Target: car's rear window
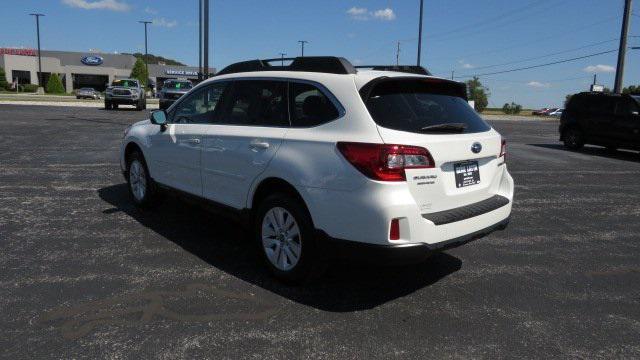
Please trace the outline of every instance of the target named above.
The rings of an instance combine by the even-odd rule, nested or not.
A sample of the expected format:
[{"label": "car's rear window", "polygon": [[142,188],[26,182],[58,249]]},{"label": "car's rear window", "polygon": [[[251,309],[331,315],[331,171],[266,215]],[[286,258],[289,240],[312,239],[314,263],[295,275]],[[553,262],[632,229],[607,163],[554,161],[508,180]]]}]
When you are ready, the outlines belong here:
[{"label": "car's rear window", "polygon": [[418,79],[400,79],[383,81],[373,87],[365,101],[366,106],[375,122],[382,127],[396,130],[419,133],[474,133],[488,131],[490,127],[471,107],[459,94],[460,89],[457,85],[444,82],[440,83]]}]

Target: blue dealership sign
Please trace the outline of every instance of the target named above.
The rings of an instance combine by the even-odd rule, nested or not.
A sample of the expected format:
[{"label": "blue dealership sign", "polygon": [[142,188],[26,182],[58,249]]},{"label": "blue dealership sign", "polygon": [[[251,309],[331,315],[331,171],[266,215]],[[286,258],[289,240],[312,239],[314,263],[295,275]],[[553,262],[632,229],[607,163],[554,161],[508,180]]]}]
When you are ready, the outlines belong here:
[{"label": "blue dealership sign", "polygon": [[81,58],[81,62],[86,65],[93,66],[97,66],[102,64],[103,62],[103,58],[99,56],[85,56]]}]

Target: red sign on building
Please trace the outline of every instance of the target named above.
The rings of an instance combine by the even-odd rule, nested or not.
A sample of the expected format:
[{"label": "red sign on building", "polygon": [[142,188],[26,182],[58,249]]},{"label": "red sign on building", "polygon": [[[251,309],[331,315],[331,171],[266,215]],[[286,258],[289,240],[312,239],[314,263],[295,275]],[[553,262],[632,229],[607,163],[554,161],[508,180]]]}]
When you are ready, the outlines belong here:
[{"label": "red sign on building", "polygon": [[8,55],[29,56],[37,56],[37,51],[34,49],[28,49],[8,48],[0,48],[0,55]]}]

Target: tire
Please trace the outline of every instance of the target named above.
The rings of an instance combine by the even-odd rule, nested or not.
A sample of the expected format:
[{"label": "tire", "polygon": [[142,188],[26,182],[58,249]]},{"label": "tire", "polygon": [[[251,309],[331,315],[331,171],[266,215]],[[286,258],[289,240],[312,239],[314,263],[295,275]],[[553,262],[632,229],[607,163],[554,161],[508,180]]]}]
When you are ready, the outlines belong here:
[{"label": "tire", "polygon": [[581,130],[575,127],[572,127],[565,130],[563,137],[565,147],[572,150],[578,150],[584,146],[584,138],[583,134]]},{"label": "tire", "polygon": [[104,105],[105,110],[111,110],[112,108],[112,104],[109,102],[105,101],[105,107]]},{"label": "tire", "polygon": [[150,176],[145,160],[141,153],[136,151],[131,154],[127,160],[127,183],[129,193],[135,205],[142,208],[148,208],[156,204],[159,197],[159,191],[155,183]]},{"label": "tire", "polygon": [[80,96],[76,96],[76,99],[81,99],[81,97]]},{"label": "tire", "polygon": [[118,109],[119,105],[117,104],[113,104],[112,102],[111,107],[113,109]]},{"label": "tire", "polygon": [[138,101],[140,102],[136,103],[136,107],[135,107],[137,111],[139,111],[143,110],[143,107],[142,102]]},{"label": "tire", "polygon": [[[273,194],[266,198],[258,205],[254,220],[254,226],[256,241],[260,248],[260,252],[267,267],[274,276],[287,283],[298,284],[309,280],[320,272],[318,252],[318,245],[316,241],[313,223],[306,207],[296,198],[286,194]],[[288,228],[278,225],[284,222]]]}]

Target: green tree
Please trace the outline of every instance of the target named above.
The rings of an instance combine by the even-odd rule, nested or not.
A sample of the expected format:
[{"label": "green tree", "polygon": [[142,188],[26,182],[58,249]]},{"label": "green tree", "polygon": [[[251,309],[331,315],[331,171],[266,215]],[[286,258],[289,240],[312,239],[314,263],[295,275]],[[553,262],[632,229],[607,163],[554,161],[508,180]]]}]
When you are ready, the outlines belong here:
[{"label": "green tree", "polygon": [[8,89],[8,83],[6,80],[6,74],[4,68],[0,67],[0,89]]},{"label": "green tree", "polygon": [[631,85],[631,86],[623,88],[622,92],[623,94],[627,94],[640,95],[640,85],[636,85],[638,86]]},{"label": "green tree", "polygon": [[490,95],[488,88],[484,87],[481,83],[478,77],[472,77],[474,78],[466,82],[466,86],[467,84],[468,99],[475,101],[475,111],[482,112],[488,105],[488,98]]},{"label": "green tree", "polygon": [[502,109],[502,111],[506,114],[518,114],[521,112],[522,108],[522,106],[513,102],[511,104],[507,103],[505,103]]},{"label": "green tree", "polygon": [[142,86],[146,86],[148,79],[148,73],[145,65],[143,60],[141,58],[137,58],[132,70],[131,73],[130,77],[139,80]]},{"label": "green tree", "polygon": [[49,93],[56,94],[60,94],[65,93],[65,90],[61,81],[60,77],[56,73],[52,73],[54,74],[51,74],[48,81],[46,85],[46,92]]}]

